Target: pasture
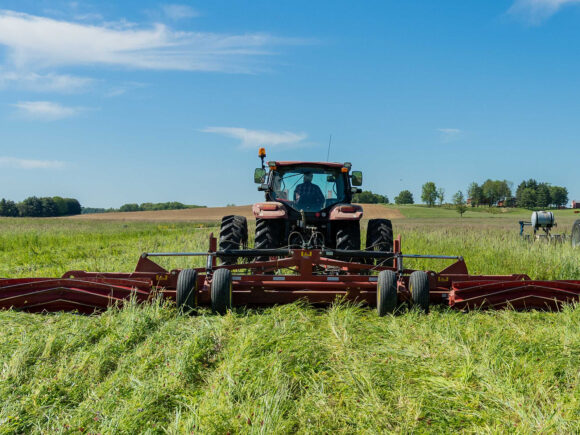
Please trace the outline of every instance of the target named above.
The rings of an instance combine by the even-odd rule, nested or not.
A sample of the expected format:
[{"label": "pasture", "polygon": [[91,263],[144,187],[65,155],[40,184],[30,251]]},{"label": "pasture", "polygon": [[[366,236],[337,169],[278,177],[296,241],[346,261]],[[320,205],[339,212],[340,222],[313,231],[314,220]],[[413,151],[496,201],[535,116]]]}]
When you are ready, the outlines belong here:
[{"label": "pasture", "polygon": [[[182,316],[171,303],[159,301],[147,306],[130,305],[91,317],[65,313],[36,315],[11,311],[0,312],[0,433],[197,433],[451,432],[573,433],[580,431],[580,308],[571,305],[560,312],[455,312],[440,306],[426,316],[413,311],[378,319],[374,310],[338,301],[328,309],[317,309],[302,303],[259,310],[239,308],[221,317],[203,308],[197,316]],[[79,219],[0,219],[0,277],[57,276],[70,269],[131,271],[142,251],[206,251],[209,232],[220,232],[216,222],[126,221]],[[403,234],[403,252],[463,255],[472,273],[498,274],[520,272],[541,279],[580,279],[580,254],[568,245],[528,244],[519,239],[517,220],[530,218],[525,210],[496,214],[473,210],[461,218],[452,210],[403,207],[397,209],[404,217],[394,221],[395,233]],[[570,211],[557,212],[558,232],[568,232],[575,217]],[[166,259],[162,264],[168,267],[202,266],[203,259]],[[437,270],[447,262],[422,260],[409,263],[413,267]]]}]

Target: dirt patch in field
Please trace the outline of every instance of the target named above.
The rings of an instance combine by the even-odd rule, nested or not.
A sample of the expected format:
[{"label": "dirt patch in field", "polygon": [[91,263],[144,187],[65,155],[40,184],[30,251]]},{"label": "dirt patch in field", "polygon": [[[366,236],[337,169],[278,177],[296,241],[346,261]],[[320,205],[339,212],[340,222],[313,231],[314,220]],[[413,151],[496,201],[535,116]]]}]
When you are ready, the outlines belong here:
[{"label": "dirt patch in field", "polygon": [[[252,213],[251,205],[240,206],[201,208],[178,210],[148,211],[138,212],[128,212],[106,213],[89,214],[67,217],[62,219],[102,220],[133,221],[212,221],[220,220],[224,215],[239,215],[247,217],[249,219],[254,217]],[[367,204],[362,206],[364,207],[364,219],[382,218],[393,219],[400,219],[404,218],[400,211],[395,209],[389,208],[376,204]]]}]

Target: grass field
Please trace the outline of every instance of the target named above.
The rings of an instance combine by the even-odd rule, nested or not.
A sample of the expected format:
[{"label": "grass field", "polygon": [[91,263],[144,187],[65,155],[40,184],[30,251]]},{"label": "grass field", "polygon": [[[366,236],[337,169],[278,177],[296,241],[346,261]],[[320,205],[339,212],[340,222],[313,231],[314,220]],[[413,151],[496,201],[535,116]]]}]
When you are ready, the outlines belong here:
[{"label": "grass field", "polygon": [[[338,302],[326,310],[299,304],[256,310],[238,308],[223,318],[203,309],[198,316],[181,316],[171,304],[157,303],[147,306],[132,306],[89,317],[72,314],[33,315],[11,311],[0,312],[0,433],[182,433],[399,432],[453,432],[578,433],[580,426],[580,307],[568,307],[560,313],[510,311],[461,313],[437,307],[429,316],[411,312],[380,319],[369,309]],[[0,219],[0,277],[57,276],[69,269],[130,271],[142,251],[169,250],[206,250],[208,233],[219,230],[213,223],[99,222],[49,219],[33,220]],[[526,244],[519,239],[517,220],[529,214],[516,212],[498,216],[482,212],[469,217],[437,216],[417,206],[418,210],[400,210],[408,218],[395,221],[395,231],[402,233],[405,253],[463,254],[472,273],[524,272],[535,278],[580,279],[579,253],[566,245]],[[559,231],[568,232],[575,215],[563,213],[558,217]],[[183,258],[162,263],[170,268],[202,264]],[[446,263],[421,261],[409,265],[436,270]]]}]

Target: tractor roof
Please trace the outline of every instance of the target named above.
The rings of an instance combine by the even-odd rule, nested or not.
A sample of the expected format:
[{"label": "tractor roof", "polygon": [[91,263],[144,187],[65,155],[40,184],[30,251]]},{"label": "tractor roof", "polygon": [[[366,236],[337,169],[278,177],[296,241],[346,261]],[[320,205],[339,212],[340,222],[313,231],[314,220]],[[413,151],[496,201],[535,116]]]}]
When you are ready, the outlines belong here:
[{"label": "tractor roof", "polygon": [[344,163],[328,162],[317,162],[295,161],[276,161],[275,163],[277,167],[294,166],[316,166],[332,168],[340,168],[344,167]]}]

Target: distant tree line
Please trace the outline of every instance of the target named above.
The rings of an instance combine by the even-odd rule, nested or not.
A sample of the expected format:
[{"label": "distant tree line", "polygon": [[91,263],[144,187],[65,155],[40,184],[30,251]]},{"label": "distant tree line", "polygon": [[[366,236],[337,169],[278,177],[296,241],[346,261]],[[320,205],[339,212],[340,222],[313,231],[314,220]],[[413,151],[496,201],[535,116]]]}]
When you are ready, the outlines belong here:
[{"label": "distant tree line", "polygon": [[204,208],[207,206],[192,205],[188,205],[178,202],[150,203],[149,202],[140,204],[134,203],[123,204],[119,209],[113,208],[95,208],[87,207],[82,209],[82,214],[97,213],[122,212],[147,211],[172,210],[198,208]]},{"label": "distant tree line", "polygon": [[[453,204],[462,215],[468,203],[472,206],[490,206],[502,205],[511,207],[515,206],[532,209],[539,208],[553,208],[566,206],[568,202],[568,192],[566,188],[561,186],[555,186],[545,182],[538,182],[533,179],[522,181],[518,186],[514,196],[512,183],[506,180],[496,180],[488,179],[480,185],[474,181],[468,186],[467,193],[468,202],[461,191],[457,192],[453,197]],[[438,187],[431,180],[422,185],[421,199],[429,208],[436,204],[443,205],[445,198],[445,189]],[[408,190],[403,190],[395,198],[395,204],[414,204],[413,194]]]},{"label": "distant tree line", "polygon": [[566,206],[568,202],[568,193],[567,188],[559,186],[552,186],[551,184],[543,182],[538,182],[533,179],[529,179],[529,180],[521,182],[516,191],[516,201],[519,206],[525,208],[545,208]]},{"label": "distant tree line", "polygon": [[7,217],[52,217],[74,215],[81,214],[81,206],[78,200],[72,198],[52,197],[37,197],[33,196],[27,198],[21,202],[17,203],[13,201],[4,199],[0,199],[0,216]]},{"label": "distant tree line", "polygon": [[363,191],[354,195],[353,196],[353,202],[357,203],[366,204],[389,204],[389,198],[385,195],[376,194],[370,191]]}]

